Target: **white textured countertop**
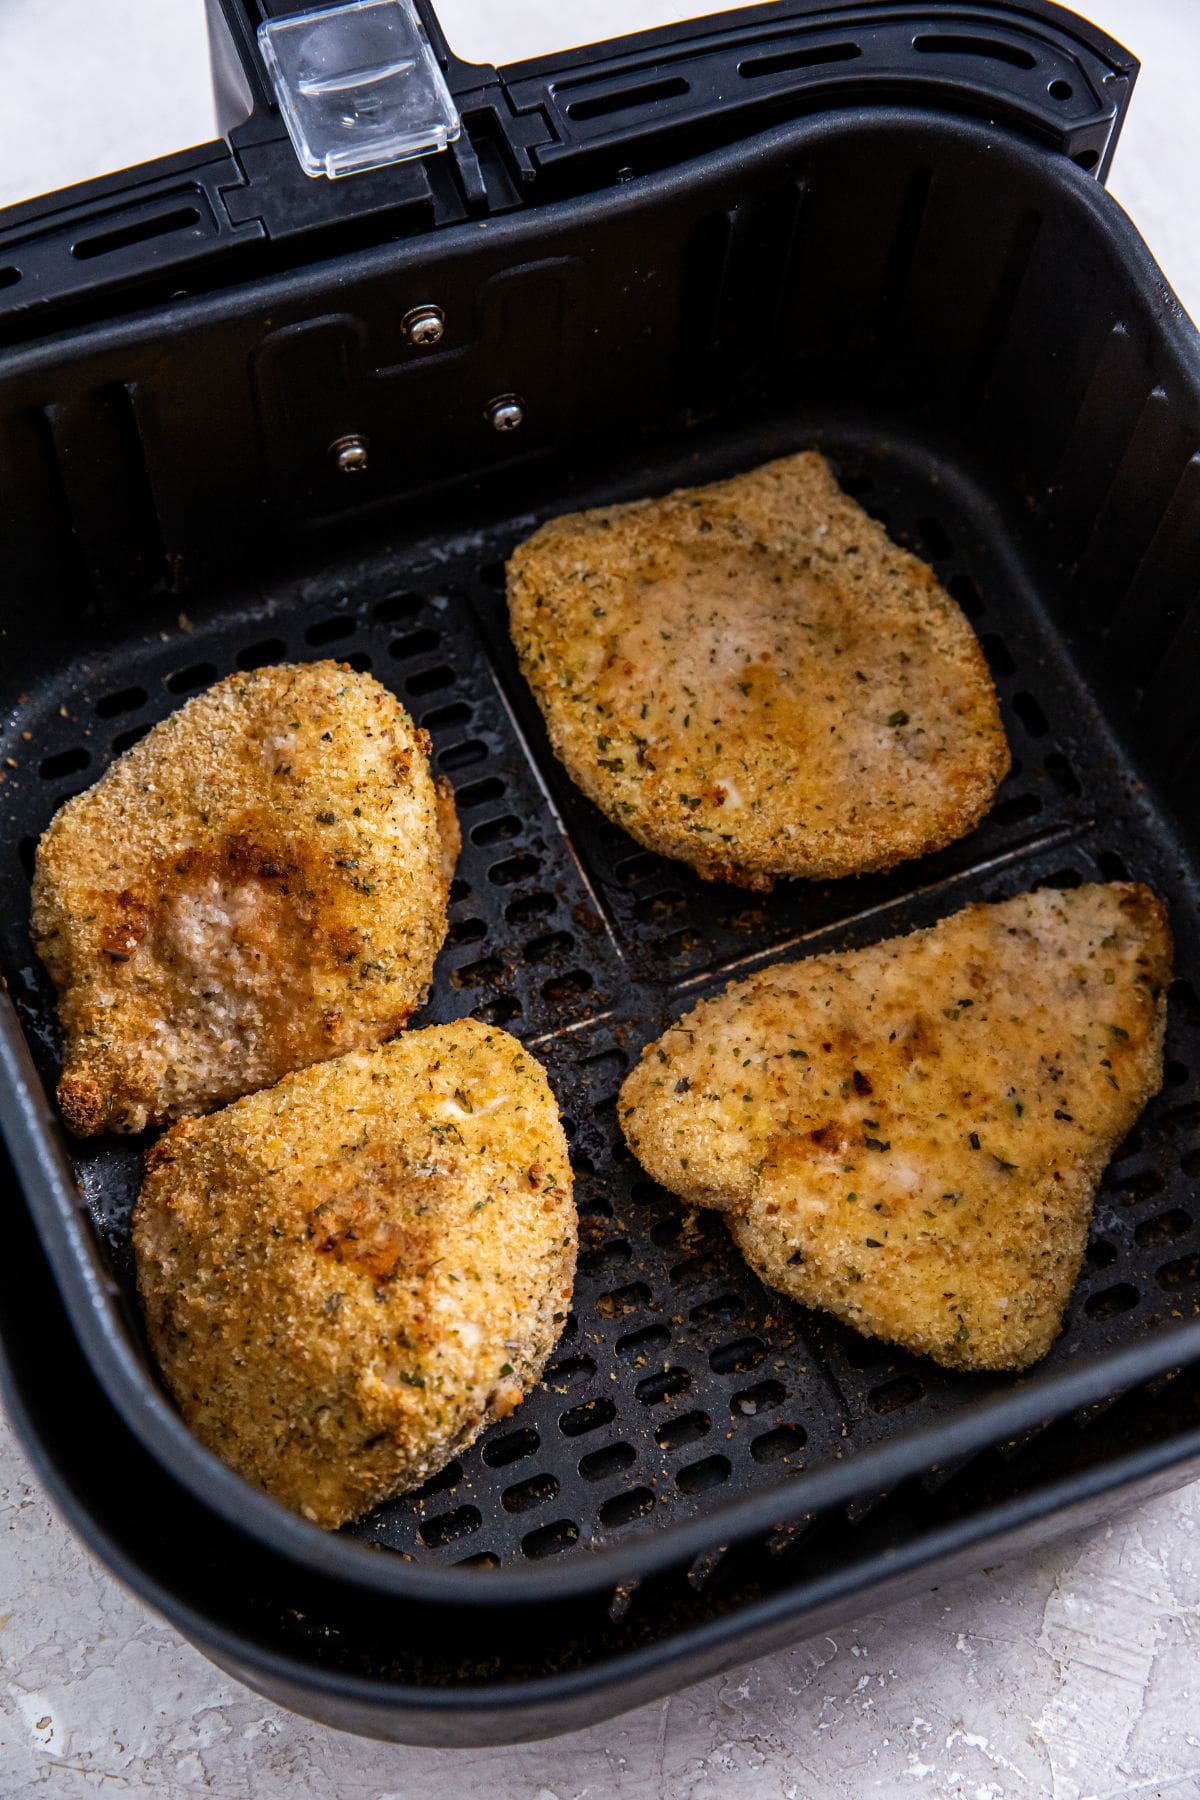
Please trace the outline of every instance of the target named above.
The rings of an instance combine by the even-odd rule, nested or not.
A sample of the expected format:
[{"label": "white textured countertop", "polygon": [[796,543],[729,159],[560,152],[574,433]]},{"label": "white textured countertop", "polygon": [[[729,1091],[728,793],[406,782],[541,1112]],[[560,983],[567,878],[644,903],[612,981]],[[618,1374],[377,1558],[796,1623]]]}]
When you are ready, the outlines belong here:
[{"label": "white textured countertop", "polygon": [[[115,1584],[51,1512],[5,1426],[0,1429],[0,1798],[138,1794],[264,1800],[583,1800],[858,1800],[868,1795],[1071,1800],[1200,1796],[1200,1483],[1117,1518],[1109,1525],[941,1590],[596,1729],[528,1748],[465,1752],[413,1750],[350,1739],[279,1711],[230,1682]],[[208,136],[210,131],[199,0],[5,0],[0,9],[0,203]],[[1112,183],[1194,316],[1200,316],[1200,243],[1195,200],[1200,154],[1200,0],[1085,0],[1085,8],[1145,61]],[[442,16],[465,50],[501,58],[545,21],[577,40],[687,12],[673,0],[442,0]]]}]

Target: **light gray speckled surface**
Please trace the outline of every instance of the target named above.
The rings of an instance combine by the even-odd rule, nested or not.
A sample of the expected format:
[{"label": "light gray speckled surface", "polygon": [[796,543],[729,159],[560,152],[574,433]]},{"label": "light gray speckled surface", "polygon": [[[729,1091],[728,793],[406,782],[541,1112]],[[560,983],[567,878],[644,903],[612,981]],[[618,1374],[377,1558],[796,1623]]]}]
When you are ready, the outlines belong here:
[{"label": "light gray speckled surface", "polygon": [[[112,1582],[50,1511],[6,1428],[0,1424],[0,1798],[139,1794],[233,1800],[447,1800],[486,1794],[492,1800],[857,1800],[868,1795],[1071,1800],[1200,1796],[1200,1484],[1116,1518],[1110,1525],[948,1588],[591,1731],[525,1749],[465,1752],[410,1750],[347,1739],[276,1710],[228,1681]],[[206,135],[207,104],[195,22],[200,0],[6,0],[0,11],[0,201]],[[1092,0],[1087,10],[1143,56],[1146,67],[1112,183],[1195,316],[1200,313],[1200,231],[1196,231],[1196,170],[1200,163],[1200,0]],[[105,41],[127,41],[141,34],[144,60],[164,89],[139,81],[137,114],[122,125],[96,75]],[[635,1],[543,0],[506,0],[506,17],[570,18],[575,39],[633,21]],[[67,110],[72,122],[36,160],[24,147],[50,96],[69,89],[72,69],[48,58],[56,42],[88,79]],[[445,0],[444,16],[485,34],[479,47],[505,54],[504,18],[489,0]]]}]

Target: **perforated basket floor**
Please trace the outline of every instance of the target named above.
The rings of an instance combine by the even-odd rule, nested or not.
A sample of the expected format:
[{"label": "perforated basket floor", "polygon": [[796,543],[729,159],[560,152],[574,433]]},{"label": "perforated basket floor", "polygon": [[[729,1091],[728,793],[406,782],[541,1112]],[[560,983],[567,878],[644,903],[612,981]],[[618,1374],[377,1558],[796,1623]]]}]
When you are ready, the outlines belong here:
[{"label": "perforated basket floor", "polygon": [[[327,573],[119,637],[97,628],[86,652],[31,675],[4,742],[2,960],[45,1079],[56,1072],[52,997],[27,940],[28,880],[35,841],[56,808],[183,699],[227,672],[285,659],[338,655],[391,685],[435,739],[437,767],[455,783],[465,842],[428,1020],[472,1015],[506,1026],[548,1065],[572,1142],[583,1243],[573,1315],[544,1383],[523,1407],[421,1490],[382,1507],[353,1530],[409,1557],[490,1563],[570,1551],[698,1512],[1006,1386],[1004,1378],[959,1376],[865,1339],[762,1288],[713,1215],[689,1224],[673,1199],[642,1175],[623,1147],[613,1105],[623,1071],[668,1019],[748,966],[835,945],[851,947],[930,923],[972,900],[996,900],[1031,886],[1136,876],[1167,900],[1178,942],[1165,1089],[1114,1161],[1099,1195],[1087,1262],[1050,1365],[1134,1340],[1200,1302],[1200,1216],[1190,1190],[1200,1167],[1200,1015],[1195,870],[1124,759],[987,501],[966,479],[916,447],[869,452],[853,433],[809,432],[794,424],[652,464],[564,502],[580,506],[712,478],[822,437],[852,492],[904,542],[929,559],[977,628],[1000,691],[1015,764],[992,814],[969,840],[885,875],[827,884],[788,884],[766,899],[702,883],[685,868],[644,852],[578,795],[555,763],[511,659],[504,628],[503,559],[534,521],[529,517],[409,560],[388,552],[341,574]],[[141,1162],[138,1145],[105,1143],[78,1149],[76,1171],[127,1307],[136,1309],[127,1222]]]}]

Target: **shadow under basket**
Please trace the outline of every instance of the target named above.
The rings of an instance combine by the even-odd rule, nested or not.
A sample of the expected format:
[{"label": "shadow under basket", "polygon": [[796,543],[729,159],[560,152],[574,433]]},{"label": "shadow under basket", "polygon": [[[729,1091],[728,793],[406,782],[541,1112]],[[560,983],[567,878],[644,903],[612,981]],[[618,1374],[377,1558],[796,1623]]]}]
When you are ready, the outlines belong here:
[{"label": "shadow under basket", "polygon": [[[0,434],[8,444],[0,885],[4,1126],[24,1202],[0,1282],[0,1323],[13,1416],[59,1503],[102,1556],[214,1658],[262,1692],[346,1728],[414,1741],[465,1743],[534,1736],[597,1719],[945,1573],[1001,1554],[1191,1473],[1200,1454],[1200,786],[1200,344],[1135,233],[1079,155],[888,88],[675,158],[647,157],[624,177],[420,235],[377,240],[54,330],[0,356]],[[58,1059],[53,997],[27,936],[32,850],[55,810],[189,695],[237,669],[331,655],[371,671],[408,705],[456,790],[464,843],[431,1002],[414,1024],[472,1016],[515,1032],[548,1067],[571,1142],[583,1239],[574,1308],[545,1380],[522,1407],[432,1480],[339,1534],[323,1535],[250,1490],[189,1438],[156,1378],[138,1315],[128,1232],[142,1143],[66,1143],[50,1105]],[[755,1280],[715,1216],[690,1221],[622,1147],[614,1096],[642,1044],[699,997],[774,959],[870,943],[1034,886],[1144,880],[1167,902],[1177,946],[1164,1088],[1111,1162],[1062,1337],[1025,1377],[954,1374],[796,1307]],[[644,851],[578,794],[553,758],[505,636],[504,558],[541,518],[718,478],[810,445],[823,449],[860,503],[935,568],[978,632],[1000,695],[1014,766],[991,813],[967,840],[886,874],[746,895]],[[444,312],[446,334],[427,355],[413,348],[402,321],[423,300]],[[367,469],[348,476],[328,450],[351,433],[367,445]],[[516,394],[520,428],[494,432],[488,403]]]}]

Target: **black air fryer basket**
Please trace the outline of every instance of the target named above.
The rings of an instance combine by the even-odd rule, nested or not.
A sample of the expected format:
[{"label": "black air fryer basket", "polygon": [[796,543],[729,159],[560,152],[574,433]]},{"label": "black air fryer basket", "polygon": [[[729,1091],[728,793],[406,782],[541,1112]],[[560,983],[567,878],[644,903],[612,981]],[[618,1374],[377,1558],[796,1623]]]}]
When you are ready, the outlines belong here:
[{"label": "black air fryer basket", "polygon": [[[925,5],[790,0],[501,70],[459,63],[420,7],[462,130],[443,152],[334,179],[302,172],[255,44],[257,24],[317,10],[270,0],[222,0],[212,28],[227,140],[13,209],[0,220],[0,501],[3,530],[2,1107],[13,1177],[0,1320],[11,1412],[47,1483],[87,1542],[203,1649],[260,1691],[338,1725],[410,1741],[471,1743],[538,1735],[598,1718],[896,1594],[1188,1477],[1200,1463],[1200,805],[1200,343],[1138,237],[1102,188],[1137,65],[1102,33],[1041,0]],[[58,1056],[52,996],[27,936],[31,853],[54,810],[188,695],[237,668],[331,654],[375,672],[427,728],[456,789],[465,842],[428,1020],[474,1015],[518,1034],[548,1066],[572,1139],[583,1244],[574,1313],[538,1392],[436,1478],[338,1535],[322,1534],[241,1483],[190,1439],[156,1379],[137,1313],[127,1229],[141,1146],[64,1141],[50,1101]],[[1166,899],[1178,945],[1165,1088],[1111,1164],[1063,1336],[1024,1378],[953,1374],[795,1307],[756,1282],[714,1217],[691,1223],[622,1148],[614,1094],[644,1041],[736,970],[912,930],[976,900],[1129,875]],[[813,444],[891,534],[929,560],[976,627],[1001,694],[1014,768],[986,822],[965,842],[887,874],[749,897],[643,851],[581,798],[554,761],[505,637],[503,559],[539,519],[714,478]]]}]

